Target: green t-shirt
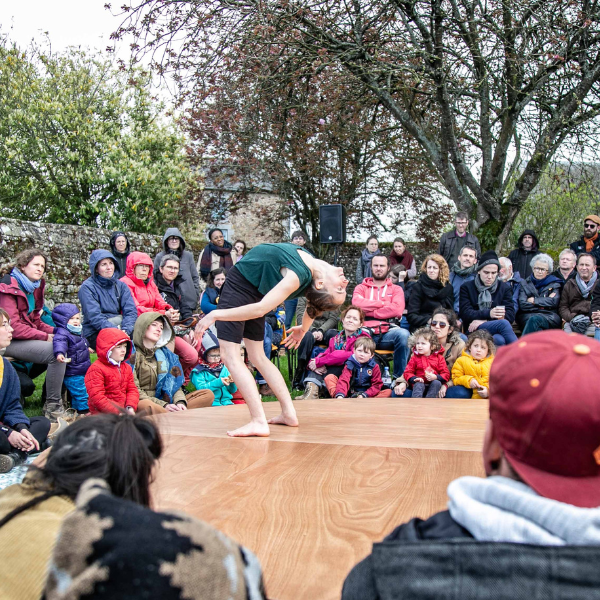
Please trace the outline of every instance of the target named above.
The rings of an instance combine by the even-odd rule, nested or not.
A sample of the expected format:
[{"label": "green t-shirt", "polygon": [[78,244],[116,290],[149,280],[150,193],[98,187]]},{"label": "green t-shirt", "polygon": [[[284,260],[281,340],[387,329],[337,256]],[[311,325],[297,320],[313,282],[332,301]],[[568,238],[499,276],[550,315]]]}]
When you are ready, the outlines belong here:
[{"label": "green t-shirt", "polygon": [[299,277],[300,285],[298,289],[290,295],[288,299],[293,299],[303,296],[307,288],[311,285],[312,279],[311,271],[298,254],[298,249],[310,254],[305,249],[290,243],[281,243],[277,244],[265,243],[250,249],[236,265],[241,274],[264,295],[273,289],[284,278],[280,271],[284,267],[290,269]]}]

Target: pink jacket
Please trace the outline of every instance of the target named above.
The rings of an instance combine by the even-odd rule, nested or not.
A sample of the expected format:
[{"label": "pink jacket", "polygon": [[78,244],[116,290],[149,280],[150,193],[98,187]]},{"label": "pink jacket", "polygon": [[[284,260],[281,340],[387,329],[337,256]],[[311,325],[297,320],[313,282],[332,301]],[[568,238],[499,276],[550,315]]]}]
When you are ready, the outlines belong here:
[{"label": "pink jacket", "polygon": [[352,301],[353,304],[363,309],[367,318],[365,325],[370,327],[379,325],[381,321],[393,318],[401,318],[403,314],[405,306],[404,293],[401,287],[393,284],[390,278],[386,279],[385,283],[381,288],[374,285],[373,278],[366,278],[363,282],[357,286],[354,290]]},{"label": "pink jacket", "polygon": [[316,367],[329,366],[339,366],[344,365],[347,360],[352,356],[354,346],[357,339],[361,337],[371,337],[365,332],[361,332],[358,336],[352,337],[346,341],[345,348],[341,350],[337,350],[334,346],[335,342],[335,337],[330,340],[328,347],[324,352],[315,357]]},{"label": "pink jacket", "polygon": [[[126,276],[120,279],[128,286],[130,290],[139,315],[145,312],[159,312],[163,314],[172,307],[164,301],[157,287],[153,277],[153,262],[147,254],[135,251],[128,255],[126,265]],[[146,284],[134,275],[134,267],[139,264],[144,264],[150,267],[148,278]]]},{"label": "pink jacket", "polygon": [[16,279],[7,274],[2,279],[0,283],[0,306],[8,313],[11,324],[14,330],[13,339],[18,340],[29,340],[48,341],[48,335],[54,333],[54,328],[41,321],[40,312],[44,305],[44,297],[45,281],[41,279],[41,285],[34,291],[35,309],[28,315],[29,306],[26,294],[20,288]]}]

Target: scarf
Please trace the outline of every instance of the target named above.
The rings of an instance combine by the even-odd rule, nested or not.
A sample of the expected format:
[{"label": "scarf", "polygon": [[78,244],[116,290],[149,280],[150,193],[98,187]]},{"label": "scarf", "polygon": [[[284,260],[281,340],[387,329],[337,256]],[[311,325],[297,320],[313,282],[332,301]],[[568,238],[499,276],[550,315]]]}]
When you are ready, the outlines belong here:
[{"label": "scarf", "polygon": [[381,254],[381,252],[378,248],[375,253],[370,253],[366,247],[362,252],[360,261],[361,260],[363,264],[363,274],[364,278],[372,277],[371,265],[371,261],[373,257]]},{"label": "scarf", "polygon": [[216,246],[211,242],[206,246],[201,257],[200,265],[202,278],[206,279],[212,269],[212,252],[220,257],[219,266],[227,271],[234,265],[231,256],[232,247],[231,243],[225,241],[223,247]]},{"label": "scarf", "polygon": [[425,272],[421,272],[419,279],[419,282],[424,292],[428,297],[433,298],[437,297],[444,287],[438,278],[434,280],[430,278]]},{"label": "scarf", "polygon": [[492,285],[485,287],[481,279],[478,275],[473,281],[474,281],[476,288],[479,293],[478,300],[478,306],[480,310],[485,309],[491,308],[492,304],[492,294],[496,292],[498,286],[499,280],[498,276]]},{"label": "scarf", "polygon": [[452,268],[452,272],[459,276],[464,278],[474,273],[477,269],[478,265],[476,263],[470,267],[466,268],[461,268],[460,263],[457,261]]},{"label": "scarf", "polygon": [[596,241],[597,241],[598,237],[598,232],[596,232],[596,233],[593,237],[588,239],[584,237],[584,240],[586,248],[586,252],[590,253],[593,249]]},{"label": "scarf", "polygon": [[165,346],[156,350],[154,354],[157,361],[157,369],[158,377],[155,392],[155,397],[172,404],[174,395],[182,386],[184,382],[184,378],[182,368],[178,357]]},{"label": "scarf", "polygon": [[66,327],[68,331],[72,334],[77,335],[81,335],[82,331],[82,327],[81,325],[77,326],[72,325],[67,323]]},{"label": "scarf", "polygon": [[10,275],[15,278],[19,286],[25,293],[29,294],[33,294],[34,290],[38,289],[41,284],[41,280],[33,282],[16,267],[14,267]]},{"label": "scarf", "polygon": [[532,274],[531,278],[531,282],[535,287],[539,294],[544,287],[552,283],[561,281],[553,274],[548,274],[543,280],[539,280]]},{"label": "scarf", "polygon": [[[199,354],[199,364],[195,368],[198,372],[207,371],[211,373],[214,376],[218,378],[224,366],[224,365],[221,359],[218,363],[208,363],[205,358],[207,351],[202,345]],[[210,349],[215,348],[212,345]]]},{"label": "scarf", "polygon": [[362,328],[358,328],[354,333],[347,337],[344,330],[340,331],[334,338],[334,346],[335,350],[344,350],[349,340],[356,338],[363,333]]},{"label": "scarf", "polygon": [[578,273],[575,278],[579,289],[584,299],[588,297],[592,290],[596,282],[598,276],[596,271],[594,271],[592,276],[590,280],[587,284],[583,281]]},{"label": "scarf", "polygon": [[393,249],[390,254],[390,265],[393,266],[397,264],[401,264],[405,266],[409,270],[414,262],[414,258],[412,254],[407,250],[402,254],[398,255]]}]

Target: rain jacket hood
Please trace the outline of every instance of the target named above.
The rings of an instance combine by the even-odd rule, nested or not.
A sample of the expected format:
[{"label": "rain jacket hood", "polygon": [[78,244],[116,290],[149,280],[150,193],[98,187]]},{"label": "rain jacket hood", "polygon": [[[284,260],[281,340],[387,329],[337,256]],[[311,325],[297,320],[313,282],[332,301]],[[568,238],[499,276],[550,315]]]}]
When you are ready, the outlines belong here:
[{"label": "rain jacket hood", "polygon": [[[134,328],[133,335],[133,342],[137,351],[149,356],[154,354],[156,349],[166,346],[170,342],[174,339],[174,331],[170,323],[166,317],[157,312],[147,312],[139,315]],[[146,332],[149,326],[156,320],[162,320],[163,324],[163,330],[161,336],[154,348],[150,349],[145,347],[143,341]]]},{"label": "rain jacket hood", "polygon": [[148,281],[152,279],[154,267],[151,258],[146,253],[135,251],[128,255],[127,259],[126,276],[135,283],[143,284],[145,282],[134,275],[135,266],[140,264],[149,266]]},{"label": "rain jacket hood", "polygon": [[[93,250],[89,259],[89,267],[91,276],[95,283],[107,288],[114,285],[114,281],[119,279],[119,266],[115,258],[110,251],[102,249]],[[97,264],[106,259],[111,259],[116,267],[113,275],[110,279],[100,276],[96,271]]]},{"label": "rain jacket hood", "polygon": [[110,365],[108,358],[108,353],[114,349],[118,345],[124,342],[127,342],[127,350],[123,362],[127,361],[131,354],[132,350],[132,342],[128,335],[122,330],[114,328],[110,328],[101,330],[97,337],[96,346],[96,350],[99,361],[106,365]]},{"label": "rain jacket hood", "polygon": [[[185,249],[186,243],[181,233],[178,228],[168,228],[165,233],[163,237],[163,248],[166,253],[173,253],[181,255]],[[169,248],[167,244],[167,239],[172,236],[180,238],[180,246],[178,250],[174,251]]]}]

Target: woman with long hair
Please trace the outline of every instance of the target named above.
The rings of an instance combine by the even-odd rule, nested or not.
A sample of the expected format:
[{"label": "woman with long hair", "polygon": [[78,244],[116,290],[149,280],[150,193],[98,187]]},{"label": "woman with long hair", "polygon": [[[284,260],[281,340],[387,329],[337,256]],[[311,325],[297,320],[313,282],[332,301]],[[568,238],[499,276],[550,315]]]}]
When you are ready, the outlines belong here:
[{"label": "woman with long hair", "polygon": [[218,305],[220,294],[226,279],[226,273],[224,269],[220,268],[212,271],[209,275],[207,282],[207,286],[203,294],[201,302],[201,309],[202,313],[207,314],[218,308]]},{"label": "woman with long hair", "polygon": [[250,250],[242,260],[228,272],[220,297],[219,308],[206,315],[197,326],[196,335],[200,340],[206,330],[215,323],[220,344],[222,358],[247,403],[251,416],[250,423],[234,431],[227,432],[231,436],[269,436],[269,427],[254,380],[241,359],[240,346],[243,339],[251,362],[263,376],[281,404],[282,413],[268,423],[297,426],[298,422],[289,391],[281,373],[265,356],[263,345],[265,326],[265,315],[286,300],[306,296],[307,304],[301,326],[292,327],[289,331],[285,345],[289,348],[296,348],[312,324],[315,317],[324,311],[334,309],[345,301],[348,282],[342,268],[333,266],[312,256],[309,252],[294,244],[283,243],[279,244],[262,244]]}]

